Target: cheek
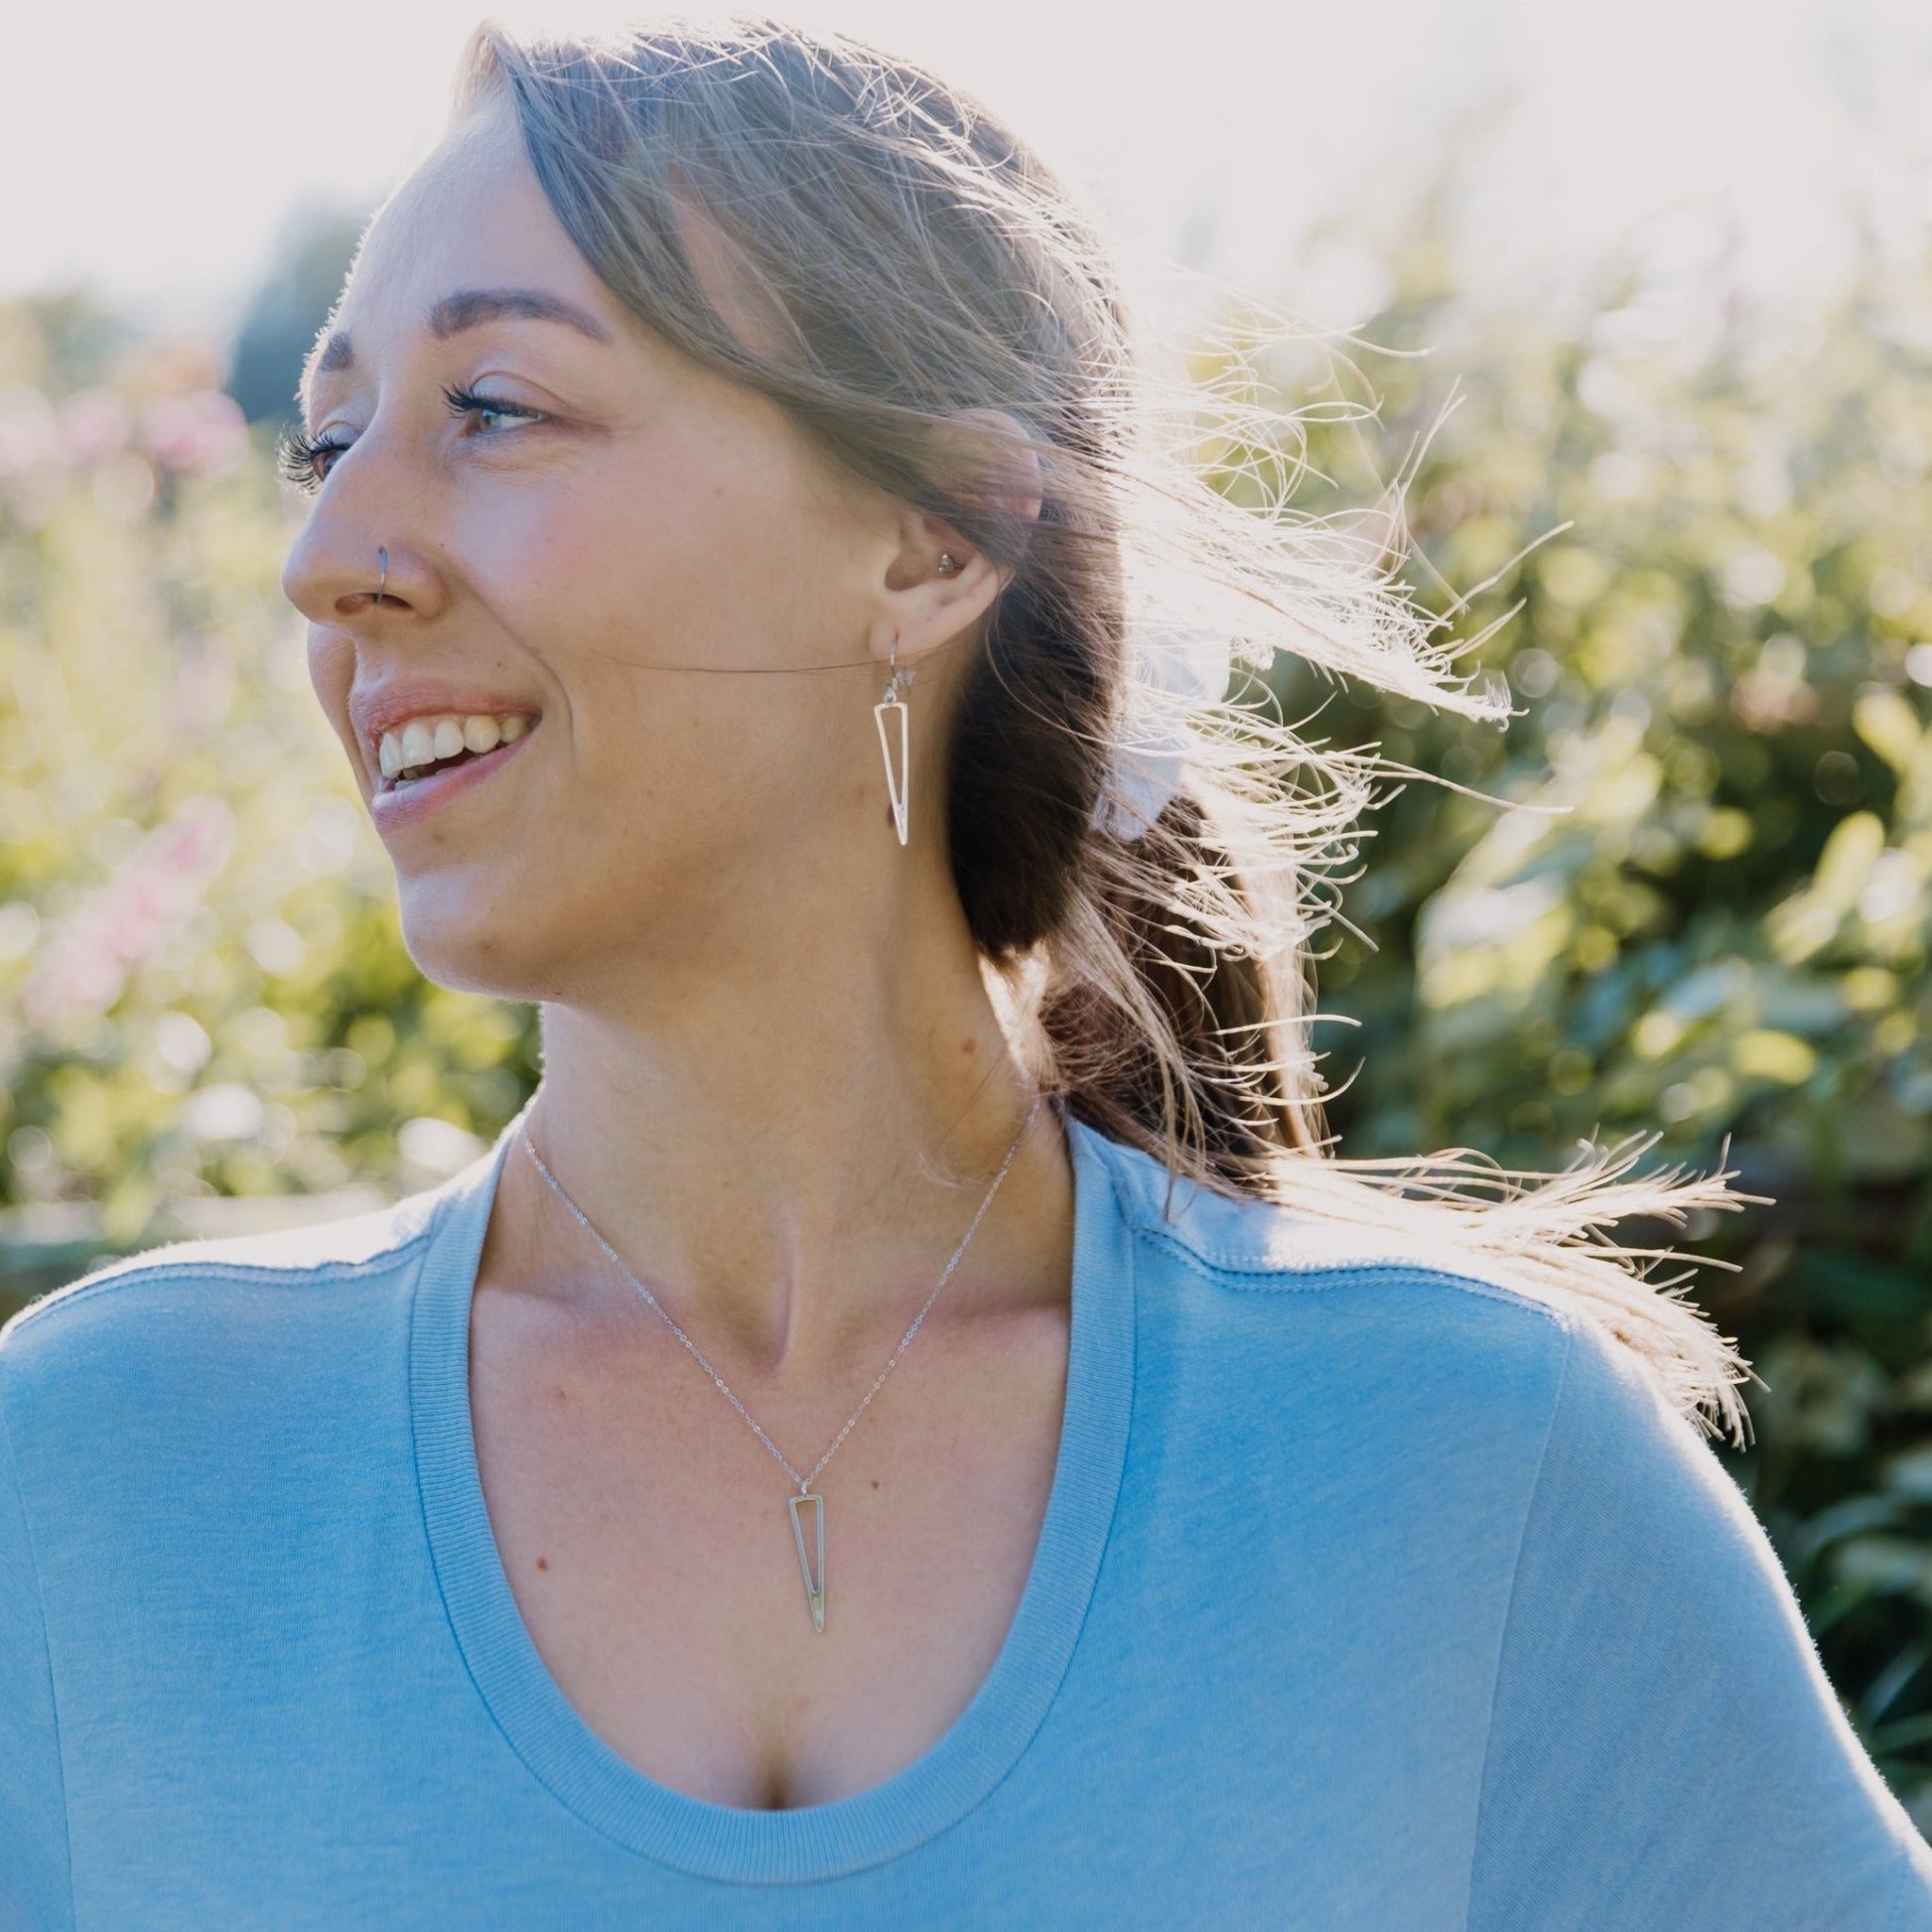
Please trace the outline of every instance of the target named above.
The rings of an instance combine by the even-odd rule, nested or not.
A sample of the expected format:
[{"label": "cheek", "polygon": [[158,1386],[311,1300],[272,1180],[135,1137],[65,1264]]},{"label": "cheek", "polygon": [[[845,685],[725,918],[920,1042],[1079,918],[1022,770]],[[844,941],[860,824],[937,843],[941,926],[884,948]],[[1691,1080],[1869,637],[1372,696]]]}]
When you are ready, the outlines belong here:
[{"label": "cheek", "polygon": [[545,666],[569,719],[569,765],[562,767],[575,824],[594,843],[617,840],[629,866],[650,865],[654,853],[706,850],[719,862],[741,838],[767,850],[805,836],[835,791],[843,741],[860,727],[869,734],[874,682],[865,673],[812,671],[863,654],[861,626],[840,598],[837,536],[795,473],[771,452],[744,448],[715,429],[616,448],[608,461],[573,465],[568,481],[524,478],[510,500],[483,505],[463,538],[469,569],[501,627]]},{"label": "cheek", "polygon": [[732,420],[701,417],[664,425],[649,435],[614,442],[593,461],[575,462],[553,483],[533,478],[474,535],[475,554],[498,596],[541,635],[642,666],[802,667],[857,654],[841,631],[826,577],[838,571],[825,517],[791,449],[771,435],[754,436]]},{"label": "cheek", "polygon": [[716,617],[715,594],[728,573],[719,566],[725,542],[698,507],[646,477],[580,470],[566,482],[530,479],[477,508],[452,535],[464,572],[503,629],[550,665],[567,684],[621,675],[625,663],[707,661],[706,624]]},{"label": "cheek", "polygon": [[350,640],[339,632],[310,631],[306,657],[311,683],[328,722],[345,744],[359,771],[360,761],[355,753],[352,730],[346,713],[354,668],[354,647]]}]

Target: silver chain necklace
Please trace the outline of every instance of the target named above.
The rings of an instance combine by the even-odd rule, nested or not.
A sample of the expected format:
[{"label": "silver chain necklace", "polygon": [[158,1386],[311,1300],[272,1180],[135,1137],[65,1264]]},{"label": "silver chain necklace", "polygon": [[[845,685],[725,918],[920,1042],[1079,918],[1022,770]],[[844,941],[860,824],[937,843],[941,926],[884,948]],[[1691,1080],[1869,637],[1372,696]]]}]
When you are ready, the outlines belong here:
[{"label": "silver chain necklace", "polygon": [[[537,1153],[528,1133],[527,1114],[519,1127],[519,1137],[540,1173],[580,1223],[674,1333],[799,1486],[799,1493],[786,1499],[814,1631],[823,1632],[825,1576],[824,1496],[810,1487],[885,1381],[954,1272],[1018,1155],[1037,1115],[1041,1095],[1035,1091],[1025,1121],[964,1234],[924,1304],[872,1386],[811,1471],[801,1476],[683,1330],[571,1198]],[[813,1551],[809,1558],[801,1507],[811,1504],[814,1517]]]}]

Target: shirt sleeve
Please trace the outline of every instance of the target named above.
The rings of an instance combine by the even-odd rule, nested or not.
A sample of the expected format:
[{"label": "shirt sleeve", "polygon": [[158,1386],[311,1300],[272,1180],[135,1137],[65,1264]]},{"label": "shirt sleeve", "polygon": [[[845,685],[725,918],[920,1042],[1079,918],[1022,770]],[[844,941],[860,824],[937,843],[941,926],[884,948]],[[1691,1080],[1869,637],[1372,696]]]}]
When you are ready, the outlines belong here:
[{"label": "shirt sleeve", "polygon": [[21,1488],[0,1388],[0,1932],[55,1932],[73,1923],[64,1783],[48,1642],[40,1590]]},{"label": "shirt sleeve", "polygon": [[1742,1492],[1708,1443],[1628,1350],[1584,1315],[1576,1317],[1506,1615],[1478,1814],[1468,1924],[1470,1932],[1548,1932],[1614,1925],[1622,1932],[1932,1932],[1932,1851],[1872,1763],[1844,1715],[1775,1551]]}]

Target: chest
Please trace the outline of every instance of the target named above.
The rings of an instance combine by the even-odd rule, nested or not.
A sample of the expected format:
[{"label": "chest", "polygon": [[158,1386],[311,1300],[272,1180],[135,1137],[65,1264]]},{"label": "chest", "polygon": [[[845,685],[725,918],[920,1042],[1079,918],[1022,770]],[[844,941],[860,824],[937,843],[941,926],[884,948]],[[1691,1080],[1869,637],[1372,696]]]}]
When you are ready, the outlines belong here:
[{"label": "chest", "polygon": [[[811,1486],[825,1498],[821,1571],[813,1509],[800,1510],[807,1555],[824,1591],[824,1630],[814,1629],[788,1501],[797,1484],[663,1323],[586,1344],[522,1302],[479,1285],[473,1315],[470,1394],[478,1462],[492,1536],[527,1635],[552,1678],[588,1726],[634,1768],[674,1790],[718,1804],[767,1811],[829,1802],[879,1784],[926,1752],[966,1709],[999,1655],[1032,1569],[1058,1459],[1068,1347],[1066,1311],[1037,1311],[961,1330],[925,1325]],[[750,1412],[800,1473],[813,1468],[869,1387],[876,1369],[846,1387],[796,1395],[738,1391]]]}]

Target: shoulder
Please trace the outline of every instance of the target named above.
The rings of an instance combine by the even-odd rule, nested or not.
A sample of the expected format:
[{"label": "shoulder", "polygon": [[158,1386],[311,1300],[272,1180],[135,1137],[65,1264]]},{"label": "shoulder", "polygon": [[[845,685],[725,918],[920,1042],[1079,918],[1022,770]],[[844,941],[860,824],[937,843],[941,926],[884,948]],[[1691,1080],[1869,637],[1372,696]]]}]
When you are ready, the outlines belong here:
[{"label": "shoulder", "polygon": [[[1312,1380],[1340,1401],[1376,1411],[1395,1436],[1415,1418],[1431,1430],[1504,1431],[1531,1455],[1543,1508],[1560,1512],[1579,1494],[1627,1524],[1677,1512],[1755,1557],[1763,1540],[1748,1503],[1685,1404],[1664,1345],[1642,1348],[1623,1333],[1644,1326],[1646,1286],[1633,1282],[1621,1308],[1562,1282],[1533,1283],[1514,1274],[1506,1257],[1460,1243],[1450,1222],[1435,1240],[1424,1222],[1401,1228],[1179,1184],[1170,1192],[1166,1168],[1151,1156],[1113,1143],[1117,1188],[1159,1293],[1200,1325],[1237,1337],[1272,1391],[1290,1374]],[[1265,1312],[1230,1324],[1215,1313],[1229,1304]],[[1656,1295],[1657,1309],[1683,1310]]]},{"label": "shoulder", "polygon": [[72,1405],[111,1400],[132,1382],[166,1381],[171,1364],[186,1374],[227,1366],[240,1354],[270,1346],[278,1329],[295,1350],[312,1341],[308,1318],[324,1319],[355,1299],[356,1285],[382,1286],[404,1278],[429,1237],[444,1190],[438,1187],[371,1211],[292,1228],[164,1244],[104,1264],[24,1307],[0,1327],[0,1410],[40,1394]]},{"label": "shoulder", "polygon": [[1171,1185],[1165,1165],[1139,1149],[1110,1141],[1103,1143],[1121,1209],[1133,1232],[1143,1274],[1171,1295],[1190,1296],[1203,1308],[1227,1302],[1268,1311],[1260,1319],[1283,1331],[1346,1329],[1361,1347],[1378,1346],[1394,1353],[1445,1349],[1525,1373],[1553,1403],[1574,1337],[1601,1327],[1577,1306],[1532,1290],[1497,1259],[1452,1239],[1447,1221],[1441,1239],[1343,1212],[1328,1213],[1266,1198],[1223,1194],[1180,1179]]}]

